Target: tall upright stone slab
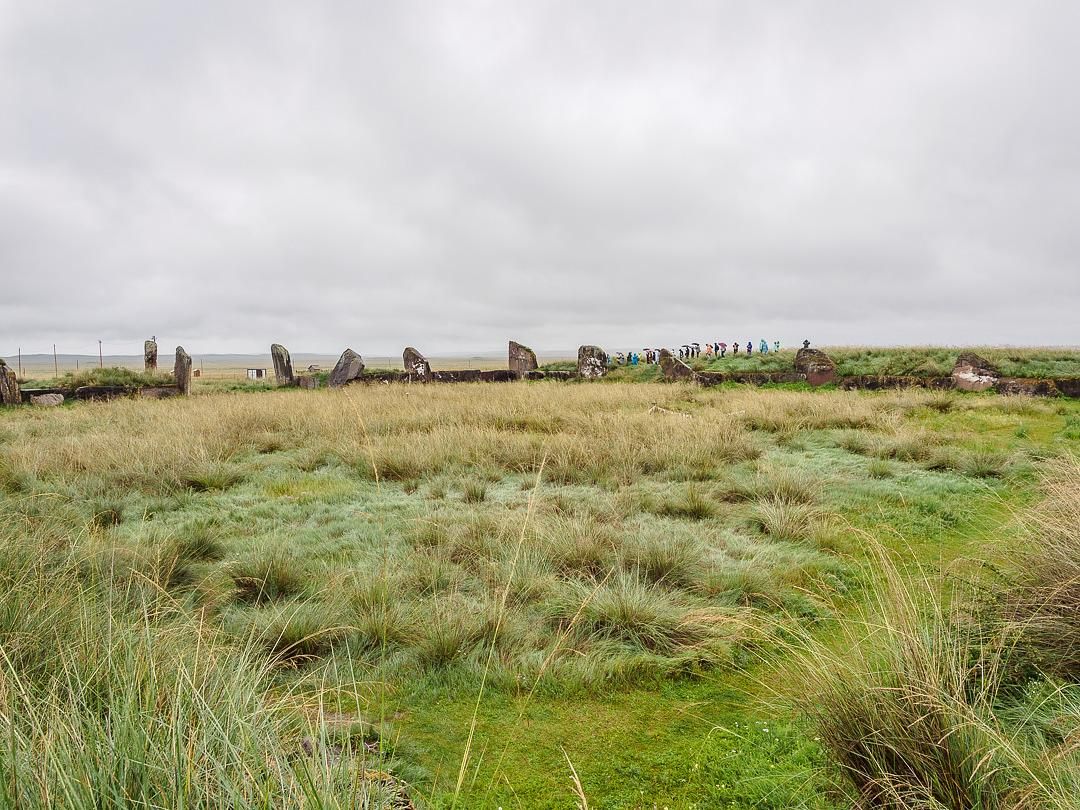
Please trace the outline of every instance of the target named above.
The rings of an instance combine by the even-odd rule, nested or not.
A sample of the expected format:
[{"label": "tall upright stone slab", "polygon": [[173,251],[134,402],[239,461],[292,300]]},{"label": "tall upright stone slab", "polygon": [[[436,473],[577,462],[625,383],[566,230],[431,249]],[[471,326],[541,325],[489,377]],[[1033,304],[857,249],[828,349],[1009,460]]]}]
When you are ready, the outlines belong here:
[{"label": "tall upright stone slab", "polygon": [[835,382],[837,378],[835,362],[823,351],[809,348],[800,348],[796,354],[794,366],[797,373],[805,374],[809,385],[816,386]]},{"label": "tall upright stone slab", "polygon": [[174,376],[180,395],[189,395],[192,382],[192,361],[190,355],[186,352],[182,346],[177,346],[175,351],[174,372]]},{"label": "tall upright stone slab", "polygon": [[608,364],[608,355],[600,347],[592,345],[581,345],[578,351],[577,363],[578,375],[583,378],[596,379],[606,375]]},{"label": "tall upright stone slab", "polygon": [[0,405],[17,405],[22,403],[20,388],[15,371],[0,357]]},{"label": "tall upright stone slab", "polygon": [[333,388],[340,387],[360,378],[364,371],[365,365],[360,355],[355,352],[350,348],[346,348],[340,357],[330,374],[327,382],[328,386]]},{"label": "tall upright stone slab", "polygon": [[659,356],[659,363],[664,379],[671,381],[692,381],[696,379],[696,375],[692,368],[676,356],[668,349],[661,349]]},{"label": "tall upright stone slab", "polygon": [[509,344],[508,358],[509,362],[509,370],[521,379],[529,372],[537,369],[538,367],[536,356],[532,349],[528,347],[511,340]]},{"label": "tall upright stone slab", "polygon": [[430,365],[426,358],[413,347],[405,347],[403,354],[403,361],[405,370],[409,375],[411,379],[415,379],[422,382],[428,382],[432,377],[432,373]]},{"label": "tall upright stone slab", "polygon": [[274,343],[271,347],[271,352],[276,382],[279,386],[292,386],[296,382],[290,355],[288,351],[283,345]]},{"label": "tall upright stone slab", "polygon": [[156,372],[158,367],[158,346],[156,340],[151,339],[144,341],[144,371],[148,373]]}]

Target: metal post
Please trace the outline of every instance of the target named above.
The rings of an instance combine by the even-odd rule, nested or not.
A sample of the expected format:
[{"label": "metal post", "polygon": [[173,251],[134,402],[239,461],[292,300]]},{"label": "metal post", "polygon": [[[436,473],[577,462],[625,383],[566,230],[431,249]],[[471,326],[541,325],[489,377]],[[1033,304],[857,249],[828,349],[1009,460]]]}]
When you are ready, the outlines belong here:
[{"label": "metal post", "polygon": [[98,342],[99,344],[99,368],[103,368],[102,344],[102,342],[99,338]]}]

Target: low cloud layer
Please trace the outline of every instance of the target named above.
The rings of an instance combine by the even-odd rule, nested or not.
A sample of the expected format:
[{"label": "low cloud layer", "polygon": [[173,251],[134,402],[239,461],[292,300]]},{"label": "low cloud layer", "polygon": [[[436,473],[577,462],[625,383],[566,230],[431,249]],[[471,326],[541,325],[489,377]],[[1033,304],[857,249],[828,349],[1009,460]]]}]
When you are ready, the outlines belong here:
[{"label": "low cloud layer", "polygon": [[1080,93],[1080,5],[1068,3],[649,3],[7,3],[0,11],[0,354],[51,350],[134,352],[151,333],[199,352],[262,351],[274,340],[301,351],[393,353],[408,342],[433,353],[500,348],[510,336],[539,347],[570,348],[584,341],[619,347],[736,338],[830,343],[1077,344],[1080,291]]}]

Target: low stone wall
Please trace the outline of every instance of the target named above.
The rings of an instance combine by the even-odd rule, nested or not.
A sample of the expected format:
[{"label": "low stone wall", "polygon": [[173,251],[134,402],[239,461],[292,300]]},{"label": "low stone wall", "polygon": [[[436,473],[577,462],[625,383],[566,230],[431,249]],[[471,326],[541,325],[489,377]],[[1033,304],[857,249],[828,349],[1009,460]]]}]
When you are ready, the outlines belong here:
[{"label": "low stone wall", "polygon": [[1062,395],[1073,398],[1080,398],[1080,377],[1074,378],[1061,378],[1054,381],[1056,388]]},{"label": "low stone wall", "polygon": [[[996,393],[1004,395],[1053,396],[1061,395],[1062,393],[1052,380],[1027,379],[1022,378],[1001,378],[994,384],[993,389]],[[1075,393],[1065,395],[1076,397]]]},{"label": "low stone wall", "polygon": [[754,385],[807,383],[807,375],[794,372],[718,372],[706,371],[696,373],[695,378],[699,384],[709,387],[728,382]]},{"label": "low stone wall", "polygon": [[174,385],[131,387],[121,386],[82,386],[74,389],[66,388],[48,388],[22,389],[21,396],[23,404],[30,404],[32,397],[47,394],[60,394],[65,400],[96,401],[107,401],[124,397],[157,399],[170,398],[181,394],[179,387]]},{"label": "low stone wall", "polygon": [[928,377],[885,375],[859,375],[842,377],[837,380],[840,387],[847,390],[858,389],[869,390],[923,388],[939,390],[949,390],[956,387],[955,379],[951,377]]}]

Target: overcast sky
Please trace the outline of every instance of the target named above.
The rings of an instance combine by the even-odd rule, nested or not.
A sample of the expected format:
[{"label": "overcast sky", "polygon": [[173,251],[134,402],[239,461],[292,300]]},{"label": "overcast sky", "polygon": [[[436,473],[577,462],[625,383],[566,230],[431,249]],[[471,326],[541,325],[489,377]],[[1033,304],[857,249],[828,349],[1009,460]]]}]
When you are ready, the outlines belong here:
[{"label": "overcast sky", "polygon": [[136,352],[149,334],[199,353],[265,350],[275,340],[297,351],[393,353],[408,342],[432,354],[500,348],[512,337],[539,348],[670,345],[690,340],[779,339],[786,343],[1078,344],[1080,334],[1080,2],[1058,2],[518,2],[66,2],[0,0],[0,353],[51,351]]}]

